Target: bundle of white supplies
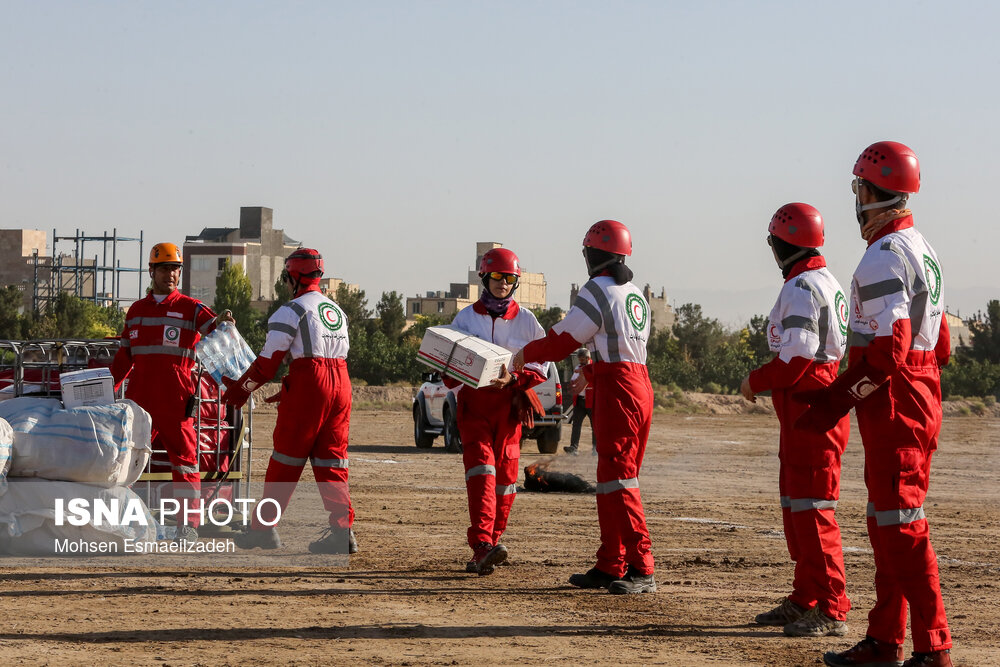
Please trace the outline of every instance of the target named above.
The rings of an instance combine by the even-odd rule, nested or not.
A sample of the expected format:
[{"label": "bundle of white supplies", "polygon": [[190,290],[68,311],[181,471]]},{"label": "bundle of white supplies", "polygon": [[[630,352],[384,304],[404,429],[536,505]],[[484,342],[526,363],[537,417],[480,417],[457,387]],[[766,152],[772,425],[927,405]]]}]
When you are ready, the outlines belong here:
[{"label": "bundle of white supplies", "polygon": [[6,492],[0,498],[0,553],[15,556],[46,556],[61,555],[78,557],[129,554],[129,542],[151,542],[157,540],[157,525],[149,510],[136,493],[125,487],[105,488],[93,485],[28,478],[11,478]]},{"label": "bundle of white supplies", "polygon": [[0,402],[0,417],[8,422],[13,430],[13,450],[9,477],[39,477],[51,480],[79,482],[105,487],[128,486],[135,482],[146,466],[151,450],[151,421],[149,415],[133,401],[127,400],[111,404],[64,409],[58,400],[24,397]]}]

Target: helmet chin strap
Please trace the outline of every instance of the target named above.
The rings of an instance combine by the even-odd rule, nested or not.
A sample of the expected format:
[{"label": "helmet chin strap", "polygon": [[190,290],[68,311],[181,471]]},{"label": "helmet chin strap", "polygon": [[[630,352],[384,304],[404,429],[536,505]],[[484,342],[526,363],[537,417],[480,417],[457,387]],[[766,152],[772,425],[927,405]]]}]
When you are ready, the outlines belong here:
[{"label": "helmet chin strap", "polygon": [[898,194],[891,199],[872,203],[864,205],[861,204],[859,195],[856,195],[856,216],[859,224],[863,225],[864,221],[862,213],[866,211],[884,208],[888,208],[906,199],[906,195]]},{"label": "helmet chin strap", "polygon": [[590,266],[590,260],[586,252],[584,252],[585,260],[588,270],[588,275],[592,276],[602,270],[620,261],[619,256],[614,256],[609,259],[594,266]]},{"label": "helmet chin strap", "polygon": [[772,253],[777,264],[782,270],[792,265],[808,253],[809,249],[803,248],[783,261],[779,256],[776,248],[772,245]]}]

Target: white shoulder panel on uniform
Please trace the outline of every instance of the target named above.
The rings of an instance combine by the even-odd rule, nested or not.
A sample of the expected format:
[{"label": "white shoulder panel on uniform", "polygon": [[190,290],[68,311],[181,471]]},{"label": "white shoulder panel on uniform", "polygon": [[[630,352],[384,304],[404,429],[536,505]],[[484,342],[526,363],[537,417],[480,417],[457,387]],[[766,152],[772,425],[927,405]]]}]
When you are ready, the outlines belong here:
[{"label": "white shoulder panel on uniform", "polygon": [[618,286],[610,276],[599,276],[590,280],[582,287],[574,304],[564,320],[552,328],[558,333],[569,333],[578,341],[586,344],[594,350],[595,361],[614,362],[646,363],[646,346],[651,328],[649,306],[639,289],[631,281]]}]

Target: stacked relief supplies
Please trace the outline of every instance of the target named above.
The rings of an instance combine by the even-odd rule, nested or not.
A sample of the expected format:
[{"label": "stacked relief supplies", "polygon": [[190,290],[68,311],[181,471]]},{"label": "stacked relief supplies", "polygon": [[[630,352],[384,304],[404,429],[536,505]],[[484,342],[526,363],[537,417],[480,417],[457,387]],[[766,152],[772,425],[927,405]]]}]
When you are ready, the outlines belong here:
[{"label": "stacked relief supplies", "polygon": [[52,555],[58,553],[81,553],[72,551],[73,544],[103,545],[104,553],[122,553],[125,540],[151,541],[156,539],[156,524],[148,509],[128,486],[134,483],[145,468],[150,452],[151,424],[149,414],[130,400],[100,405],[89,405],[65,409],[57,399],[22,397],[0,402],[0,459],[3,458],[5,434],[9,433],[9,465],[5,490],[0,491],[0,553],[19,555]]}]

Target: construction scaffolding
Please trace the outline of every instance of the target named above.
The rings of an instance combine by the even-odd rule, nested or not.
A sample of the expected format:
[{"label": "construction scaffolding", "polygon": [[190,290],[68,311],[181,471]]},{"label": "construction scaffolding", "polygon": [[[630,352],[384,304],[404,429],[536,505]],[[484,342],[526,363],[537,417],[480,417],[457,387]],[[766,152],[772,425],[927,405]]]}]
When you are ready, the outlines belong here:
[{"label": "construction scaffolding", "polygon": [[[98,305],[122,307],[124,303],[132,301],[143,294],[143,233],[136,237],[119,236],[114,228],[110,236],[106,231],[102,236],[90,236],[81,233],[78,228],[73,236],[59,236],[53,228],[51,257],[40,256],[37,250],[32,255],[33,278],[33,290],[32,307],[36,313],[45,314],[61,292],[92,301]],[[122,253],[119,249],[119,243],[138,243],[136,266],[122,266]],[[121,285],[122,274],[138,273],[136,291],[123,296]],[[100,243],[103,249],[91,258],[87,257],[87,243]],[[61,252],[60,243],[72,242],[72,252]]]}]

